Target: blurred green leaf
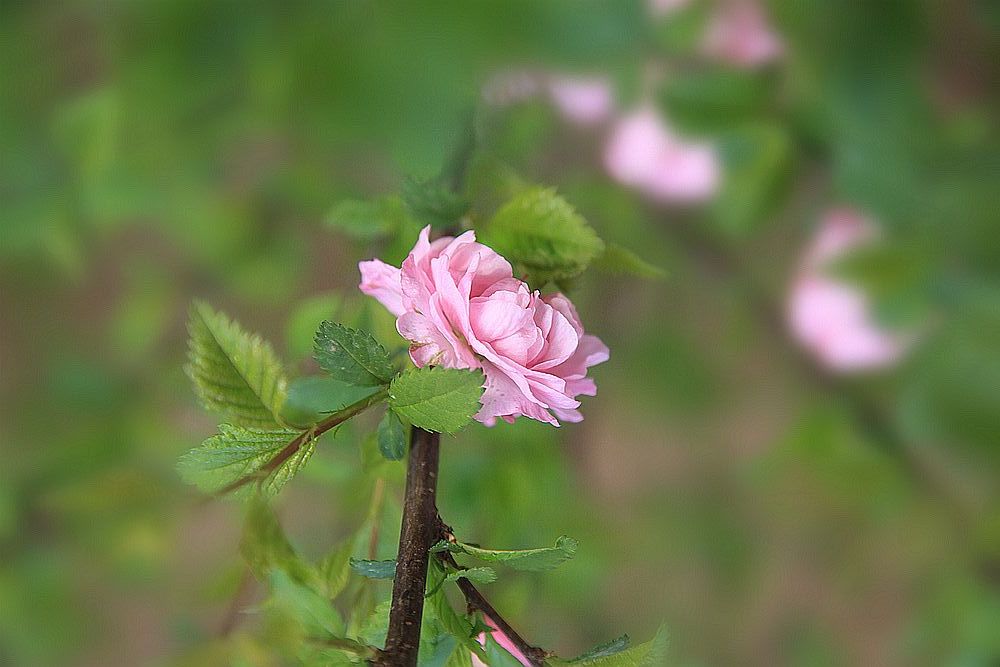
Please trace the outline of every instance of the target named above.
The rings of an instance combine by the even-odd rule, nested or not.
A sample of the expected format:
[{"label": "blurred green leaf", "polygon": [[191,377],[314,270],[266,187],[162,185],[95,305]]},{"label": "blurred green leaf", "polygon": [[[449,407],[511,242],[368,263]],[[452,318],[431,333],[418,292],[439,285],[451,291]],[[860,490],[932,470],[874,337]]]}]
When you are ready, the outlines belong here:
[{"label": "blurred green leaf", "polygon": [[404,224],[407,213],[402,200],[398,197],[385,197],[367,201],[357,200],[347,200],[337,203],[330,211],[325,220],[327,224],[343,232],[352,238],[362,241],[368,241],[386,237],[398,230]]},{"label": "blurred green leaf", "polygon": [[285,401],[286,381],[282,367],[270,345],[258,336],[247,333],[238,324],[199,301],[192,306],[188,327],[190,335],[188,373],[202,402],[207,409],[217,412],[239,425],[254,427],[267,427],[281,424],[280,411]]},{"label": "blurred green leaf", "polygon": [[610,273],[630,275],[647,279],[663,279],[668,274],[665,270],[646,261],[630,250],[614,243],[608,242],[605,246],[604,252],[594,260],[594,267]]},{"label": "blurred green leaf", "polygon": [[579,543],[571,537],[561,536],[553,547],[519,550],[499,550],[487,549],[459,542],[441,542],[432,547],[432,552],[439,552],[445,550],[455,553],[462,553],[489,562],[501,563],[514,569],[528,571],[540,571],[553,569],[568,560],[575,556]]},{"label": "blurred green leaf", "polygon": [[546,282],[570,278],[583,272],[591,262],[603,252],[604,244],[587,222],[553,189],[535,187],[520,194],[503,206],[486,225],[479,230],[480,241],[489,246],[527,272],[529,279],[537,288]]},{"label": "blurred green leaf", "polygon": [[[209,493],[216,492],[243,478],[263,471],[266,465],[293,440],[300,436],[302,432],[285,429],[279,430],[265,430],[225,424],[220,424],[220,433],[205,440],[202,445],[185,453],[178,461],[177,468],[185,482],[198,486],[201,490]],[[272,470],[268,470],[260,482],[261,489],[270,494],[276,493],[302,468],[313,452],[315,441],[307,437],[298,450]]]},{"label": "blurred green leaf", "polygon": [[480,407],[479,399],[482,394],[483,376],[481,371],[472,371],[439,367],[426,367],[407,371],[393,379],[389,392],[389,404],[395,412],[415,426],[434,432],[453,433],[469,423]]},{"label": "blurred green leaf", "polygon": [[367,331],[357,330],[328,321],[323,321],[316,334],[314,349],[314,356],[318,364],[335,379],[354,385],[367,386],[387,384],[395,373],[386,350]]},{"label": "blurred green leaf", "polygon": [[404,427],[398,416],[391,409],[387,409],[378,427],[377,433],[379,450],[386,459],[395,461],[403,458],[406,450]]},{"label": "blurred green leaf", "polygon": [[339,614],[327,598],[309,586],[297,581],[282,569],[273,569],[270,574],[271,605],[281,610],[299,623],[307,634],[318,637],[337,637],[344,633],[344,623]]},{"label": "blurred green leaf", "polygon": [[437,229],[445,230],[458,226],[459,221],[469,209],[470,203],[460,194],[454,192],[439,180],[424,180],[410,177],[404,180],[401,193],[402,198],[412,215],[420,221]]},{"label": "blurred green leaf", "polygon": [[307,298],[296,304],[287,319],[285,329],[286,344],[289,357],[294,360],[305,358],[311,355],[314,343],[315,333],[324,320],[348,321],[343,311],[347,309],[340,294],[330,292]]},{"label": "blurred green leaf", "polygon": [[349,581],[351,569],[350,564],[350,559],[355,547],[355,541],[353,537],[344,541],[344,543],[331,550],[317,565],[317,570],[325,586],[325,593],[328,598],[334,599],[343,591]]},{"label": "blurred green leaf", "polygon": [[257,496],[248,505],[240,546],[240,552],[254,576],[263,581],[267,581],[272,570],[281,569],[297,581],[314,585],[319,581],[314,569],[302,561],[289,542],[274,513],[264,498]]},{"label": "blurred green leaf", "polygon": [[686,132],[703,133],[714,133],[730,130],[733,126],[761,114],[770,100],[773,87],[767,73],[755,73],[723,67],[717,67],[681,73],[668,77],[664,84],[661,99],[666,109],[666,116]]},{"label": "blurred green leaf", "polygon": [[756,124],[742,127],[723,135],[720,148],[725,168],[725,174],[722,188],[711,207],[711,216],[714,223],[721,231],[736,237],[746,236],[754,232],[778,206],[791,170],[793,155],[793,147],[786,131],[776,125]]},{"label": "blurred green leaf", "polygon": [[364,577],[372,579],[390,579],[394,578],[396,570],[396,560],[373,560],[350,558],[350,565],[353,570]]},{"label": "blurred green leaf", "polygon": [[287,397],[283,412],[284,417],[292,424],[310,424],[316,422],[325,414],[337,412],[375,393],[379,389],[374,386],[356,386],[328,376],[307,376],[294,379],[289,385]]}]

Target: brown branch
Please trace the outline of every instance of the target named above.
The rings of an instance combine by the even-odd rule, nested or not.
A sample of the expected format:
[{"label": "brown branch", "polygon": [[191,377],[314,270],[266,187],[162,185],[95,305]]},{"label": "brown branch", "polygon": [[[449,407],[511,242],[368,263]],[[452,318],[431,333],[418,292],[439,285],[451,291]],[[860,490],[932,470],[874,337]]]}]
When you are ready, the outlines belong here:
[{"label": "brown branch", "polygon": [[439,456],[439,435],[413,426],[411,434],[402,522],[385,649],[379,652],[372,660],[373,665],[397,667],[411,667],[417,664],[430,548],[438,537],[438,524],[436,504],[436,490]]},{"label": "brown branch", "polygon": [[[548,652],[527,642],[500,614],[474,585],[470,580],[459,576],[456,583],[465,597],[467,605],[470,611],[478,610],[488,617],[494,626],[508,638],[511,642],[529,661],[535,667],[541,667],[548,656]],[[449,566],[457,570],[466,569],[457,563],[451,553],[446,550],[437,554],[439,559]],[[453,533],[439,518],[440,538],[451,542],[455,539]]]}]

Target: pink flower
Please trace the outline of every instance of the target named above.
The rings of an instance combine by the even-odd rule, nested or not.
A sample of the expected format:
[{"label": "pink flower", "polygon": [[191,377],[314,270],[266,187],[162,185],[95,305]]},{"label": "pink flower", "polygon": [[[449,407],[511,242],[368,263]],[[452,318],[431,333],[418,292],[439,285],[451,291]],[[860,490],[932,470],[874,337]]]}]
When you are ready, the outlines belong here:
[{"label": "pink flower", "polygon": [[[530,661],[524,655],[502,631],[498,629],[492,619],[484,614],[483,619],[486,624],[495,630],[490,633],[498,644],[507,651],[523,665],[530,667]],[[473,667],[488,667],[474,654],[472,654],[472,663]],[[486,633],[484,632],[477,637],[479,643],[485,646],[486,642]]]},{"label": "pink flower", "polygon": [[647,5],[650,12],[654,17],[660,18],[676,12],[690,4],[690,0],[647,0]]},{"label": "pink flower", "polygon": [[601,122],[608,118],[614,108],[614,101],[611,86],[605,77],[585,77],[553,76],[548,83],[549,94],[555,107],[568,121],[581,125],[593,125]]},{"label": "pink flower", "polygon": [[513,276],[511,265],[492,249],[475,241],[474,231],[429,242],[429,227],[423,229],[414,248],[398,270],[378,260],[361,262],[361,291],[376,298],[397,316],[397,331],[410,342],[410,357],[417,366],[436,365],[452,368],[483,369],[485,380],[482,407],[475,418],[491,427],[498,417],[510,422],[521,415],[556,425],[559,420],[574,422],[582,420],[577,395],[596,395],[596,384],[587,375],[587,368],[609,359],[608,349],[596,336],[585,334],[572,302],[561,294],[541,295]]},{"label": "pink flower", "polygon": [[652,199],[665,203],[694,203],[710,198],[718,189],[720,168],[715,150],[710,144],[684,141],[672,133],[656,110],[649,106],[644,106],[620,119],[614,127],[605,146],[604,157],[605,166],[611,176],[623,184],[637,189]]},{"label": "pink flower", "polygon": [[759,4],[754,0],[729,0],[722,3],[712,17],[702,43],[702,50],[710,56],[738,67],[750,69],[762,66],[780,57],[783,52],[783,45],[780,39],[770,26]]},{"label": "pink flower", "polygon": [[827,213],[815,238],[805,254],[799,273],[793,284],[788,303],[788,322],[793,335],[829,369],[839,372],[856,372],[894,365],[903,357],[913,339],[911,334],[886,331],[873,320],[867,296],[855,286],[823,273],[827,266],[851,250],[875,239],[877,231],[872,222],[850,209],[834,209]]}]

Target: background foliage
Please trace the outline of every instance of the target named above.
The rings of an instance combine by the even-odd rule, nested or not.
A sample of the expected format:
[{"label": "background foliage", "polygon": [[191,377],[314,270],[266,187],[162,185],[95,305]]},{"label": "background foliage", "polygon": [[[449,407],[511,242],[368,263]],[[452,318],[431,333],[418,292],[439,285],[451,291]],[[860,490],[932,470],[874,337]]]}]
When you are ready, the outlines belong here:
[{"label": "background foliage", "polygon": [[[707,65],[689,57],[703,8],[655,22],[641,2],[155,2],[5,2],[0,9],[0,380],[0,660],[20,665],[215,664],[235,651],[246,664],[269,664],[264,649],[239,630],[254,623],[252,613],[222,642],[233,595],[251,609],[259,591],[245,584],[237,557],[243,511],[233,502],[202,505],[173,469],[178,455],[214,431],[184,376],[187,311],[192,296],[204,297],[278,345],[274,352],[297,375],[310,369],[311,337],[321,319],[361,322],[391,343],[392,320],[356,295],[356,260],[376,255],[397,262],[411,243],[385,245],[377,228],[361,241],[336,220],[360,215],[339,202],[377,198],[436,174],[487,77],[498,68],[534,66],[611,75],[623,104],[638,99],[642,69],[658,58],[676,64],[656,101],[684,131],[718,138],[727,170],[722,191],[710,206],[681,211],[655,209],[608,180],[599,167],[599,136],[567,126],[543,103],[530,103],[477,116],[492,153],[533,181],[553,186],[610,242],[637,249],[669,278],[639,285],[630,277],[584,276],[572,293],[585,321],[612,349],[612,361],[595,370],[601,396],[584,403],[585,423],[556,430],[537,424],[468,429],[443,443],[440,505],[465,541],[514,547],[546,545],[565,532],[580,540],[575,559],[543,577],[519,573],[486,590],[537,643],[571,656],[624,631],[648,638],[665,619],[679,664],[994,664],[1000,623],[1000,245],[997,241],[997,79],[1000,12],[986,1],[842,3],[776,0],[767,6],[788,51],[777,70],[747,74]],[[843,268],[875,295],[885,322],[919,322],[925,331],[916,353],[893,372],[849,380],[829,377],[804,358],[775,323],[796,258],[823,207],[844,201],[870,211],[882,222],[889,241]],[[304,471],[285,489],[279,511],[296,551],[317,560],[367,516],[371,479],[384,476],[388,489],[376,557],[394,556],[402,466],[379,458],[374,440],[358,447],[348,426],[324,437]],[[388,228],[405,201],[381,199]],[[271,583],[302,604],[292,580]],[[265,631],[277,646],[292,636],[273,626]]]}]

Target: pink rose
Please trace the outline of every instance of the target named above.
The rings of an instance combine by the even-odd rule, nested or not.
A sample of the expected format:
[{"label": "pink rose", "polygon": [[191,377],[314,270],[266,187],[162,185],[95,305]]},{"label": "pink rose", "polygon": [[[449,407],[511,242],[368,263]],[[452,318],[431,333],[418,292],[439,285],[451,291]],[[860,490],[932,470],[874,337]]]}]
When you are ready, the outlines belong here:
[{"label": "pink rose", "polygon": [[605,146],[604,157],[605,166],[611,176],[622,184],[636,188],[651,199],[666,203],[693,203],[712,197],[719,186],[720,168],[716,152],[710,144],[684,141],[673,133],[656,110],[649,106],[644,106],[620,119],[615,125]]},{"label": "pink rose", "polygon": [[826,267],[852,249],[872,241],[878,231],[870,221],[853,211],[846,209],[834,209],[827,213],[816,236],[804,256],[802,265],[792,287],[788,302],[788,320],[792,335],[826,367],[837,372],[855,372],[890,366],[899,361],[908,349],[913,338],[911,334],[887,331],[873,320],[867,296],[855,286],[827,275]]},{"label": "pink rose", "polygon": [[710,56],[738,67],[749,69],[762,66],[780,57],[783,52],[782,42],[769,24],[762,9],[755,0],[729,0],[721,5],[712,17],[702,44],[702,50]]},{"label": "pink rose", "polygon": [[[495,630],[490,633],[498,644],[515,658],[523,665],[530,667],[531,663],[524,655],[502,631],[498,629],[490,617],[484,614],[483,619],[486,624]],[[474,654],[472,654],[472,663],[473,667],[488,667]],[[486,633],[484,632],[477,637],[479,643],[485,646],[486,642]]]},{"label": "pink rose", "polygon": [[587,368],[609,359],[608,349],[596,336],[585,334],[574,306],[566,297],[559,293],[542,296],[513,275],[511,265],[495,251],[475,241],[475,233],[469,230],[456,238],[445,237],[429,242],[429,227],[423,229],[414,248],[398,270],[378,260],[361,262],[361,291],[376,298],[397,316],[397,330],[410,344],[410,357],[417,366],[436,365],[452,368],[483,369],[485,380],[482,407],[475,419],[492,426],[498,416],[509,422],[522,415],[558,426],[558,419],[573,422],[582,420],[576,395],[596,395],[596,384],[586,376]]}]

